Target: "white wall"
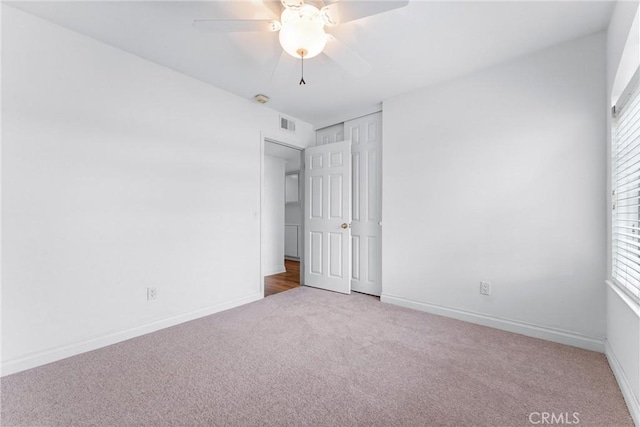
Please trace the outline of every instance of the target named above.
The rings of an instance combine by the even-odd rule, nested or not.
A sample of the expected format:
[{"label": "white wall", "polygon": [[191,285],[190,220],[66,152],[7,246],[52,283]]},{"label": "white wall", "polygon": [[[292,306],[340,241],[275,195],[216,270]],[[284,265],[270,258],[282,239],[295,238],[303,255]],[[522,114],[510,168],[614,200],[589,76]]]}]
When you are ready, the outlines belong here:
[{"label": "white wall", "polygon": [[[2,85],[3,89],[2,164],[2,305],[3,375],[256,299],[261,298],[260,255],[260,189],[263,136],[299,146],[314,144],[313,126],[298,120],[296,136],[277,130],[279,113],[4,5],[2,15]],[[146,302],[146,287],[158,287],[158,300]]]},{"label": "white wall", "polygon": [[607,32],[607,79],[608,99],[612,98],[617,99],[637,68],[640,58],[638,34],[638,27],[631,29],[634,23],[638,18],[638,1],[618,1],[612,15]]},{"label": "white wall", "polygon": [[[607,286],[607,311],[606,315],[607,333],[606,354],[636,424],[640,427],[640,307],[613,286]],[[608,118],[607,147],[608,164],[610,165],[611,141],[611,122],[609,109],[613,105],[633,74],[640,64],[640,53],[638,49],[640,38],[638,26],[638,2],[618,2],[611,19],[607,33],[607,101],[605,114]],[[611,248],[609,244],[607,260],[607,277],[611,279]],[[608,214],[607,229],[609,242],[611,238],[611,211],[607,209]],[[609,179],[607,193],[611,194],[611,184]],[[635,18],[635,27],[632,25]]]},{"label": "white wall", "polygon": [[302,207],[300,203],[288,203],[285,207],[285,223],[289,225],[302,225]]},{"label": "white wall", "polygon": [[607,287],[607,333],[606,354],[632,416],[637,426],[640,426],[640,319],[640,309],[637,304],[631,301],[618,289],[612,285]]},{"label": "white wall", "polygon": [[285,252],[284,247],[285,203],[285,168],[286,160],[270,156],[265,156],[264,163],[264,193],[263,218],[263,274],[266,276],[285,272],[284,259]]},{"label": "white wall", "polygon": [[[402,95],[383,102],[383,300],[531,335],[602,351],[605,334],[606,219],[605,122],[602,103],[605,98],[605,36],[598,34],[553,47],[442,85]],[[492,295],[487,297],[479,294],[480,280],[492,282]]]}]

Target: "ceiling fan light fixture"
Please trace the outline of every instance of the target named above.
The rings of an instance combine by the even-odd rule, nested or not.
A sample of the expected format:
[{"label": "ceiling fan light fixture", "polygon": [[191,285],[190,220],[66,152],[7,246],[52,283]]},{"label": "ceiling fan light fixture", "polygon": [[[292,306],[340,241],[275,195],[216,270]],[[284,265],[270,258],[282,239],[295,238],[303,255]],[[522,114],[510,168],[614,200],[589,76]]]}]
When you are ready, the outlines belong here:
[{"label": "ceiling fan light fixture", "polygon": [[286,8],[297,8],[301,7],[304,3],[304,1],[302,0],[281,0],[282,5]]},{"label": "ceiling fan light fixture", "polygon": [[279,21],[275,20],[269,22],[269,29],[271,32],[275,32],[279,31],[282,27],[281,23]]},{"label": "ceiling fan light fixture", "polygon": [[320,11],[320,15],[325,25],[332,26],[338,25],[338,21],[332,17],[330,10],[326,7],[323,7]]},{"label": "ceiling fan light fixture", "polygon": [[318,9],[309,5],[304,5],[298,12],[290,9],[285,9],[281,16],[282,27],[279,33],[279,40],[282,47],[287,53],[294,57],[307,59],[315,56],[322,52],[326,44],[327,39],[324,29],[324,21],[321,16]]}]

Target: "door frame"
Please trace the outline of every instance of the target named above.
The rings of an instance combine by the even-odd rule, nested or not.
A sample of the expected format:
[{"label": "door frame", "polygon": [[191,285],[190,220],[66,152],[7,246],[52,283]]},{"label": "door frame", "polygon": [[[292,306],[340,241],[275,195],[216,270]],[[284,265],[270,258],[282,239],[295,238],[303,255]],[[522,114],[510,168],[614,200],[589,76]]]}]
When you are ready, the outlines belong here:
[{"label": "door frame", "polygon": [[[264,231],[263,222],[265,195],[265,179],[264,175],[265,145],[271,143],[296,150],[300,152],[301,162],[300,169],[299,182],[304,183],[304,148],[292,144],[286,143],[274,138],[265,135],[261,133],[260,138],[260,189],[259,212],[259,222],[260,236],[259,249],[260,275],[259,279],[260,287],[260,292],[264,299],[264,269],[263,264],[264,260],[263,245]],[[304,250],[300,255],[300,276],[299,281],[301,286],[304,285]],[[304,220],[302,220],[300,225],[301,241],[302,249],[305,244],[304,225]],[[301,206],[304,207],[305,195],[305,190],[303,185],[299,192]]]}]

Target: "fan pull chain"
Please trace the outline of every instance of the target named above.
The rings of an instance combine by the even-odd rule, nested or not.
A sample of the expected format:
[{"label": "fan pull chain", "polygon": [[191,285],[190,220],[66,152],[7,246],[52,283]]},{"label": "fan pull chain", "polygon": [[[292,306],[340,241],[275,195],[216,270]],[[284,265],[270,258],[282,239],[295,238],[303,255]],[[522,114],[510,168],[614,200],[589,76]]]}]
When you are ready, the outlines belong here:
[{"label": "fan pull chain", "polygon": [[306,52],[304,49],[297,50],[301,57],[301,79],[299,83],[299,85],[306,85],[306,83],[304,79],[304,56]]}]

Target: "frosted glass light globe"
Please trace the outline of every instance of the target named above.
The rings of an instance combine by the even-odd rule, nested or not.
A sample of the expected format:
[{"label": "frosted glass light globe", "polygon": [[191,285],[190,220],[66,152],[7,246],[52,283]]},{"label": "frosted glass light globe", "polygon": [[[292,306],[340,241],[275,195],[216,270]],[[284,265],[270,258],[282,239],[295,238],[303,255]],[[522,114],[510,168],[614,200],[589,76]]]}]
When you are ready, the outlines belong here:
[{"label": "frosted glass light globe", "polygon": [[287,53],[297,58],[301,58],[301,51],[306,59],[311,58],[321,53],[325,46],[327,41],[324,25],[321,21],[310,19],[304,16],[289,19],[285,24],[284,21],[279,34],[279,40],[282,47]]}]

